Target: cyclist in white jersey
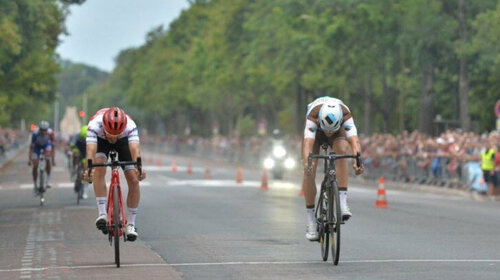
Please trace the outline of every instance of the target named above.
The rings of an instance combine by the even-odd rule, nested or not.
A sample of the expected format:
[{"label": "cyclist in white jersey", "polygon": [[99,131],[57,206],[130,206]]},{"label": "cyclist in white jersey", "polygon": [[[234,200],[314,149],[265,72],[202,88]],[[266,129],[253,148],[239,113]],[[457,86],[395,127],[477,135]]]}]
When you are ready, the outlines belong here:
[{"label": "cyclist in white jersey", "polygon": [[[320,152],[320,147],[323,143],[327,143],[333,150],[336,154],[344,154],[362,152],[357,134],[357,130],[350,109],[339,99],[325,96],[317,99],[308,105],[307,110],[302,149],[304,169],[302,186],[304,191],[306,205],[307,219],[307,224],[306,239],[313,241],[318,240],[318,233],[316,229],[315,208],[316,186],[315,179],[317,164],[317,160],[313,160],[311,168],[308,168],[308,156],[311,152],[316,154]],[[352,215],[347,204],[347,191],[349,171],[347,158],[336,161],[337,176],[339,187],[340,202],[342,219],[346,222]],[[364,166],[358,167],[354,161],[352,167],[356,175],[363,174]]]},{"label": "cyclist in white jersey", "polygon": [[[106,163],[108,153],[112,150],[116,150],[120,161],[136,161],[140,154],[140,149],[139,136],[136,124],[123,110],[117,107],[100,109],[91,119],[88,124],[86,141],[87,151],[87,158],[92,159],[94,163]],[[124,173],[128,184],[127,209],[128,207],[127,225],[125,229],[127,240],[131,241],[135,241],[138,236],[136,229],[136,217],[138,210],[140,196],[139,181],[145,179],[146,174],[144,168],[142,171],[142,176],[138,177],[138,169],[133,165],[124,166]],[[92,169],[92,173],[89,179],[87,165],[84,174],[86,180],[93,179],[94,188],[99,214],[96,223],[97,228],[106,234],[108,221],[106,209],[107,201],[107,192],[105,182],[106,167],[97,167]]]}]

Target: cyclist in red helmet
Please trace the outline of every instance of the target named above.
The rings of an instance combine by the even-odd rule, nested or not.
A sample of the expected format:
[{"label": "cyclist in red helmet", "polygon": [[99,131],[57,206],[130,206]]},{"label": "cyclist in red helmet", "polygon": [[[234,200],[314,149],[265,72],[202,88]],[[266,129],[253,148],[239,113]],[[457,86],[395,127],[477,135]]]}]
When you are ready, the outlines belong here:
[{"label": "cyclist in red helmet", "polygon": [[[103,163],[107,161],[107,156],[111,150],[116,150],[120,161],[136,161],[138,156],[140,156],[140,147],[139,136],[136,124],[121,108],[113,107],[100,109],[90,120],[88,124],[86,141],[87,151],[87,158],[91,159],[96,163]],[[127,206],[128,210],[127,221],[127,225],[125,231],[128,241],[135,241],[138,236],[135,226],[135,222],[139,203],[140,196],[139,181],[144,179],[146,174],[143,168],[140,179],[137,168],[132,165],[123,167],[129,189],[127,199]],[[99,214],[96,223],[97,228],[106,234],[108,221],[106,212],[107,198],[107,192],[105,181],[106,168],[102,167],[92,168],[91,179],[92,177]],[[85,177],[87,177],[87,168],[86,166]],[[87,180],[91,178],[84,178]]]}]

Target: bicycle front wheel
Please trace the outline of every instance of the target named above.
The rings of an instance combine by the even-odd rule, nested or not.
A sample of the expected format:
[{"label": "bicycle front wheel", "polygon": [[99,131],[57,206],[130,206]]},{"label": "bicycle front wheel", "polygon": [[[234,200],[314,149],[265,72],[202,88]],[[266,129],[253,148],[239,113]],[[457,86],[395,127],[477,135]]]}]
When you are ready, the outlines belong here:
[{"label": "bicycle front wheel", "polygon": [[329,229],[327,216],[328,206],[328,199],[324,199],[328,197],[328,191],[327,189],[320,194],[320,198],[318,202],[318,207],[317,211],[319,211],[318,224],[318,231],[320,239],[321,254],[323,261],[327,261],[329,252],[329,235],[330,231]]},{"label": "bicycle front wheel", "polygon": [[340,258],[341,231],[341,224],[342,222],[340,206],[340,202],[338,186],[336,182],[334,182],[333,189],[333,196],[331,196],[331,200],[333,204],[331,209],[333,216],[333,222],[332,229],[330,235],[331,249],[333,261],[333,265],[338,265]]},{"label": "bicycle front wheel", "polygon": [[45,201],[44,195],[45,189],[45,173],[44,171],[40,171],[38,179],[39,179],[39,188],[40,202],[40,206],[43,206]]},{"label": "bicycle front wheel", "polygon": [[114,241],[115,259],[115,263],[117,267],[120,267],[120,257],[119,246],[121,217],[120,215],[120,211],[118,187],[114,185],[113,190],[113,209],[114,213],[113,222],[113,231]]}]

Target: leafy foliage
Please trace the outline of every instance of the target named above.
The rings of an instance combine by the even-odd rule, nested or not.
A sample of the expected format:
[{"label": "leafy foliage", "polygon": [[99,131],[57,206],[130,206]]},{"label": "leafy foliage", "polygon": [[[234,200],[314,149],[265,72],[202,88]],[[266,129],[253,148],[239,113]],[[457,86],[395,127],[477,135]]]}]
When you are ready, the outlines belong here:
[{"label": "leafy foliage", "polygon": [[279,126],[288,132],[301,133],[307,103],[320,96],[327,95],[341,98],[351,109],[362,132],[369,133],[378,131],[391,132],[419,129],[428,133],[435,132],[434,118],[438,114],[449,120],[457,120],[459,116],[459,62],[464,59],[468,62],[470,111],[472,119],[483,131],[494,127],[492,109],[500,90],[497,78],[500,73],[499,24],[500,6],[495,7],[496,1],[467,1],[467,41],[460,38],[459,9],[458,0],[382,0],[360,1],[345,0],[325,1],[290,0],[285,1],[213,0],[209,1],[191,1],[191,7],[169,26],[168,31],[159,26],[146,35],[146,43],[141,47],[122,51],[117,60],[117,66],[105,83],[88,89],[93,110],[113,104],[123,106],[135,113],[135,117],[151,130],[180,133],[189,125],[195,134],[210,135],[212,126],[217,124],[223,134],[241,133],[248,134],[258,121],[266,119],[271,128]]},{"label": "leafy foliage", "polygon": [[0,1],[0,125],[18,126],[20,118],[24,118],[28,121],[38,121],[42,116],[47,118],[56,90],[56,83],[55,74],[60,70],[56,61],[55,49],[59,42],[58,37],[64,31],[64,20],[67,13],[67,4],[74,2],[80,3],[84,1],[68,1],[59,2],[55,0],[18,0],[14,1]]}]

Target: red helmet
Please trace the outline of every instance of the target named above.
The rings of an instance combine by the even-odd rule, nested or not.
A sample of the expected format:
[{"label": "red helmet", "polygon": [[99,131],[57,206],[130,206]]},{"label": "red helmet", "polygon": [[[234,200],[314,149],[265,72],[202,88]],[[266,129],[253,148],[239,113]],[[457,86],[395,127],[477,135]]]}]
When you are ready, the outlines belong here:
[{"label": "red helmet", "polygon": [[122,133],[125,129],[127,125],[127,116],[126,114],[121,108],[117,107],[112,107],[105,111],[103,115],[103,120],[104,130],[108,133],[114,135],[118,135]]}]

